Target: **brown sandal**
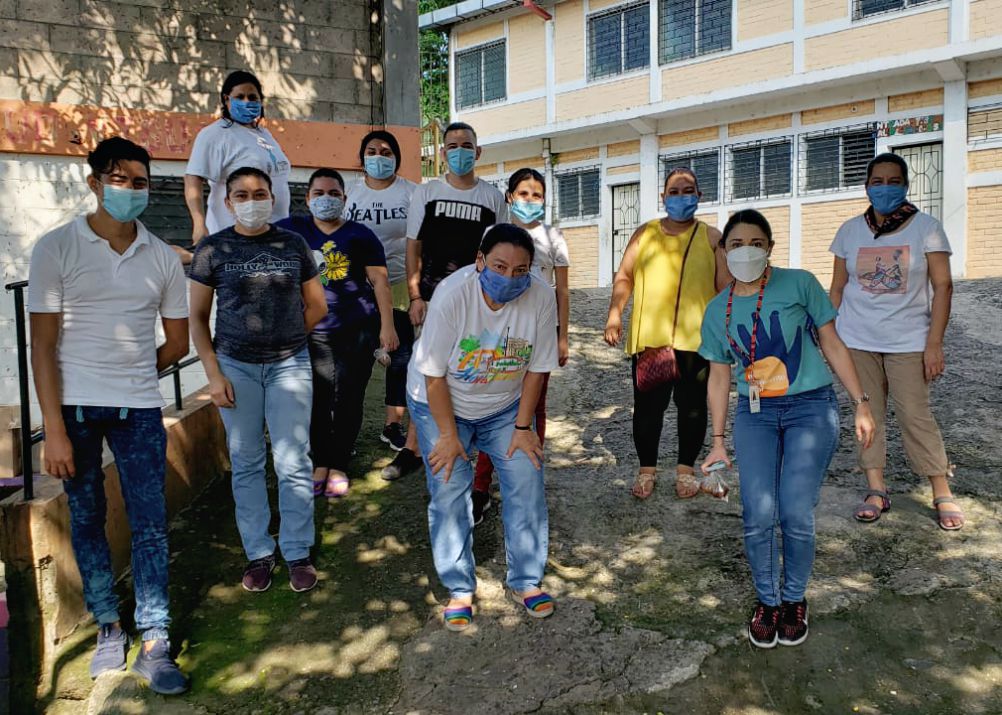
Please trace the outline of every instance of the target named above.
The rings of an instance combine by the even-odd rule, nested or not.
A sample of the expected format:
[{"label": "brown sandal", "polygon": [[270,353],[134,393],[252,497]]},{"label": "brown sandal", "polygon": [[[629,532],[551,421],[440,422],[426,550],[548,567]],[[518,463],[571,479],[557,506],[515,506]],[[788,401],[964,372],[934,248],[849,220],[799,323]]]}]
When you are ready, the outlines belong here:
[{"label": "brown sandal", "polygon": [[654,474],[643,472],[637,474],[631,490],[632,495],[638,499],[645,500],[649,498],[653,493],[656,482],[656,478]]},{"label": "brown sandal", "polygon": [[[854,518],[858,521],[864,523],[872,523],[879,520],[882,514],[890,510],[891,504],[889,497],[886,491],[870,489],[866,493],[863,501],[856,509],[854,513]],[[873,496],[881,498],[881,504],[879,507],[866,501],[866,500]]]},{"label": "brown sandal", "polygon": [[677,497],[681,499],[686,499],[694,497],[699,494],[700,490],[699,482],[694,472],[693,473],[677,471],[676,475],[675,488]]}]

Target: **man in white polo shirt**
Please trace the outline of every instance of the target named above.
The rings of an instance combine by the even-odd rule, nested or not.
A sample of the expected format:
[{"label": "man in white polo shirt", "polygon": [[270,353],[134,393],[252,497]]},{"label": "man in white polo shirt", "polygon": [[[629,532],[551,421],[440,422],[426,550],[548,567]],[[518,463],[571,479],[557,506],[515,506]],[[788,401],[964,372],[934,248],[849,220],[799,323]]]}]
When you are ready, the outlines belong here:
[{"label": "man in white polo shirt", "polygon": [[[150,156],[145,149],[123,138],[113,137],[102,141],[89,155],[88,187],[97,197],[98,209],[42,235],[32,253],[28,288],[34,377],[45,429],[45,470],[63,480],[70,510],[72,544],[81,574],[86,603],[100,627],[90,675],[125,669],[130,639],[121,627],[105,527],[106,509],[102,452],[105,439],[114,455],[132,536],[132,568],[136,603],[135,622],[144,642],[132,670],[150,681],[151,689],[162,694],[180,694],[189,686],[170,654],[167,580],[168,552],[165,496],[166,438],[157,373],[188,354],[187,297],[183,270],[178,256],[136,220],[148,203]],[[156,318],[159,313],[167,341],[156,346]]]}]

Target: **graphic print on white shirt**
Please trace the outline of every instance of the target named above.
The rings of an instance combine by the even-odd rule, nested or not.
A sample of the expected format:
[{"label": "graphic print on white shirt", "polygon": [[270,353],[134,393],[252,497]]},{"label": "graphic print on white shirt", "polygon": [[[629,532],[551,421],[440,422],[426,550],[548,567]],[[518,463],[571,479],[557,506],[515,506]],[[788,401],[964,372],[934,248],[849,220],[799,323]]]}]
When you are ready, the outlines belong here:
[{"label": "graphic print on white shirt", "polygon": [[502,336],[485,329],[478,335],[469,335],[458,342],[459,353],[458,359],[450,374],[458,381],[473,384],[486,384],[499,381],[521,380],[526,369],[531,360],[533,349],[532,340],[534,336],[518,337],[512,335],[509,327]]},{"label": "graphic print on white shirt", "polygon": [[857,279],[863,291],[872,294],[907,294],[908,276],[910,257],[910,248],[907,244],[898,246],[883,246],[863,247],[859,249],[856,260]]},{"label": "graphic print on white shirt", "polygon": [[347,195],[346,218],[361,223],[370,229],[382,243],[386,260],[389,280],[391,285],[406,281],[406,268],[405,263],[407,239],[407,223],[411,198],[416,186],[413,182],[398,176],[390,186],[381,190],[372,189],[365,184],[364,179],[359,181],[349,189]]}]

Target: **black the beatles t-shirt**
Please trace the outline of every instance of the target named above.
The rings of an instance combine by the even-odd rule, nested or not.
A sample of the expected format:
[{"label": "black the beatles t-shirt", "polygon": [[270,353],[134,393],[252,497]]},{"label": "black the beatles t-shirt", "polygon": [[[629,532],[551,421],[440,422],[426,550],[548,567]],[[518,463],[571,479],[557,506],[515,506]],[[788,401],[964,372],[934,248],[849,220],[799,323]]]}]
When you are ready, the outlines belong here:
[{"label": "black the beatles t-shirt", "polygon": [[507,205],[501,191],[480,179],[472,189],[464,190],[454,188],[443,179],[437,179],[417,187],[412,196],[407,228],[408,237],[422,242],[422,267],[420,279],[421,298],[428,301],[440,281],[460,268],[475,262],[478,248],[486,229],[495,224],[509,221]]}]

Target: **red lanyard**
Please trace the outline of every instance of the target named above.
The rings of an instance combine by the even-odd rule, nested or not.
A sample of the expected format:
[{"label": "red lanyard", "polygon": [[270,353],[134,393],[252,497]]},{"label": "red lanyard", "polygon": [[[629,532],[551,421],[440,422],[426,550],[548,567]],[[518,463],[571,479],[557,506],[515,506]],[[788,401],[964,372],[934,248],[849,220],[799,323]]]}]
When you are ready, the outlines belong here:
[{"label": "red lanyard", "polygon": [[745,353],[730,334],[729,330],[731,322],[734,293],[736,282],[731,282],[725,317],[725,334],[732,350],[735,354],[747,360],[750,366],[754,364],[755,360],[757,341],[757,331],[760,320],[759,319],[763,303],[764,293],[768,277],[768,268],[761,279],[756,308],[752,316],[752,326],[750,345],[750,353]]}]

